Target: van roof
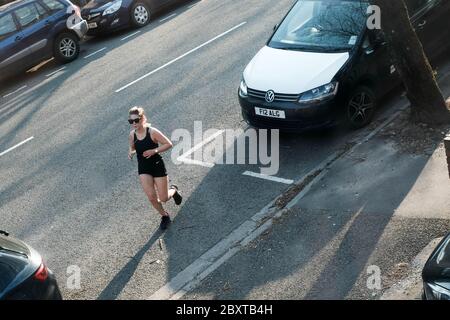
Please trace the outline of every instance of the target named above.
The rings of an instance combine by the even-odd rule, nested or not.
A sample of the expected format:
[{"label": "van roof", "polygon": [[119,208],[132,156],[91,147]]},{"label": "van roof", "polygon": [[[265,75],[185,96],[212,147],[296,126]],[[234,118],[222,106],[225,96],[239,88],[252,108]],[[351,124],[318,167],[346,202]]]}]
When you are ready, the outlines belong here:
[{"label": "van roof", "polygon": [[6,11],[14,9],[24,4],[30,3],[36,1],[34,0],[18,0],[11,2],[4,5],[0,6],[0,13],[2,13]]}]

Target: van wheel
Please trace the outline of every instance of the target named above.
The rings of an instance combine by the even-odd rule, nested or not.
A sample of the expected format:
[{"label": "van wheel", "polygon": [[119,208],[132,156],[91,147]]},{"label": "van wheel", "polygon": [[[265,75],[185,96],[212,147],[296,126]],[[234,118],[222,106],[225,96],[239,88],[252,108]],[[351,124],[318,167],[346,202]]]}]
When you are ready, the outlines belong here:
[{"label": "van wheel", "polygon": [[346,121],[350,127],[356,129],[361,128],[365,126],[370,123],[373,117],[377,102],[376,101],[376,97],[373,91],[369,87],[363,86],[359,86],[352,92],[347,102],[346,107]]},{"label": "van wheel", "polygon": [[70,33],[62,33],[57,36],[54,42],[54,55],[55,59],[62,63],[66,63],[70,62],[74,60],[78,57],[80,51],[80,47],[78,39],[74,34]]},{"label": "van wheel", "polygon": [[142,2],[137,1],[131,8],[131,13],[130,11],[132,26],[139,27],[143,27],[149,23],[150,19],[150,11],[148,5]]}]

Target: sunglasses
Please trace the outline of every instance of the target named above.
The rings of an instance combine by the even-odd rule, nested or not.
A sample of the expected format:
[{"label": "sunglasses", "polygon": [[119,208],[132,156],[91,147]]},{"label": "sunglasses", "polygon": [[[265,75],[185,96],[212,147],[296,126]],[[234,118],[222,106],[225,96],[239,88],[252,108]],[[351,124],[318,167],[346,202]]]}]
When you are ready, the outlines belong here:
[{"label": "sunglasses", "polygon": [[134,119],[128,119],[129,124],[134,124],[132,123],[138,124],[141,119],[142,118],[138,118]]}]

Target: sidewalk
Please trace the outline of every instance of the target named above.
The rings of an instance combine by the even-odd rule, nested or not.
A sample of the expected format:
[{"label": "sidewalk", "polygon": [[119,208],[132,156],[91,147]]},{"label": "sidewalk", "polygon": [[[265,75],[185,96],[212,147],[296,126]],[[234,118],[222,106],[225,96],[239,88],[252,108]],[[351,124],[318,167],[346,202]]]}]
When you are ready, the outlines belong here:
[{"label": "sidewalk", "polygon": [[[310,188],[308,193],[287,213],[273,225],[271,230],[228,261],[207,278],[197,289],[186,295],[186,299],[375,299],[380,298],[383,292],[418,268],[412,265],[413,260],[433,239],[444,236],[450,229],[450,182],[442,140],[447,128],[437,130],[409,124],[407,112],[403,112],[398,118],[371,139],[336,161],[328,173]],[[382,290],[367,288],[369,266],[377,266],[381,269]],[[416,298],[421,283],[416,281],[411,298]]]}]

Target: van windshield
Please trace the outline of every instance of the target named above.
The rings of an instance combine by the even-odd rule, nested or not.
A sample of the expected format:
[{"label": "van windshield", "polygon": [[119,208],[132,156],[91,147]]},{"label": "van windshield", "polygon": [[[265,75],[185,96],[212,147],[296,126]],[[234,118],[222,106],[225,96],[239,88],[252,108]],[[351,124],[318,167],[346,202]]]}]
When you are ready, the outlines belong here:
[{"label": "van windshield", "polygon": [[269,42],[269,46],[275,48],[291,50],[322,52],[330,52],[349,51],[356,44],[366,25],[368,2],[364,0],[299,0],[289,13]]}]

